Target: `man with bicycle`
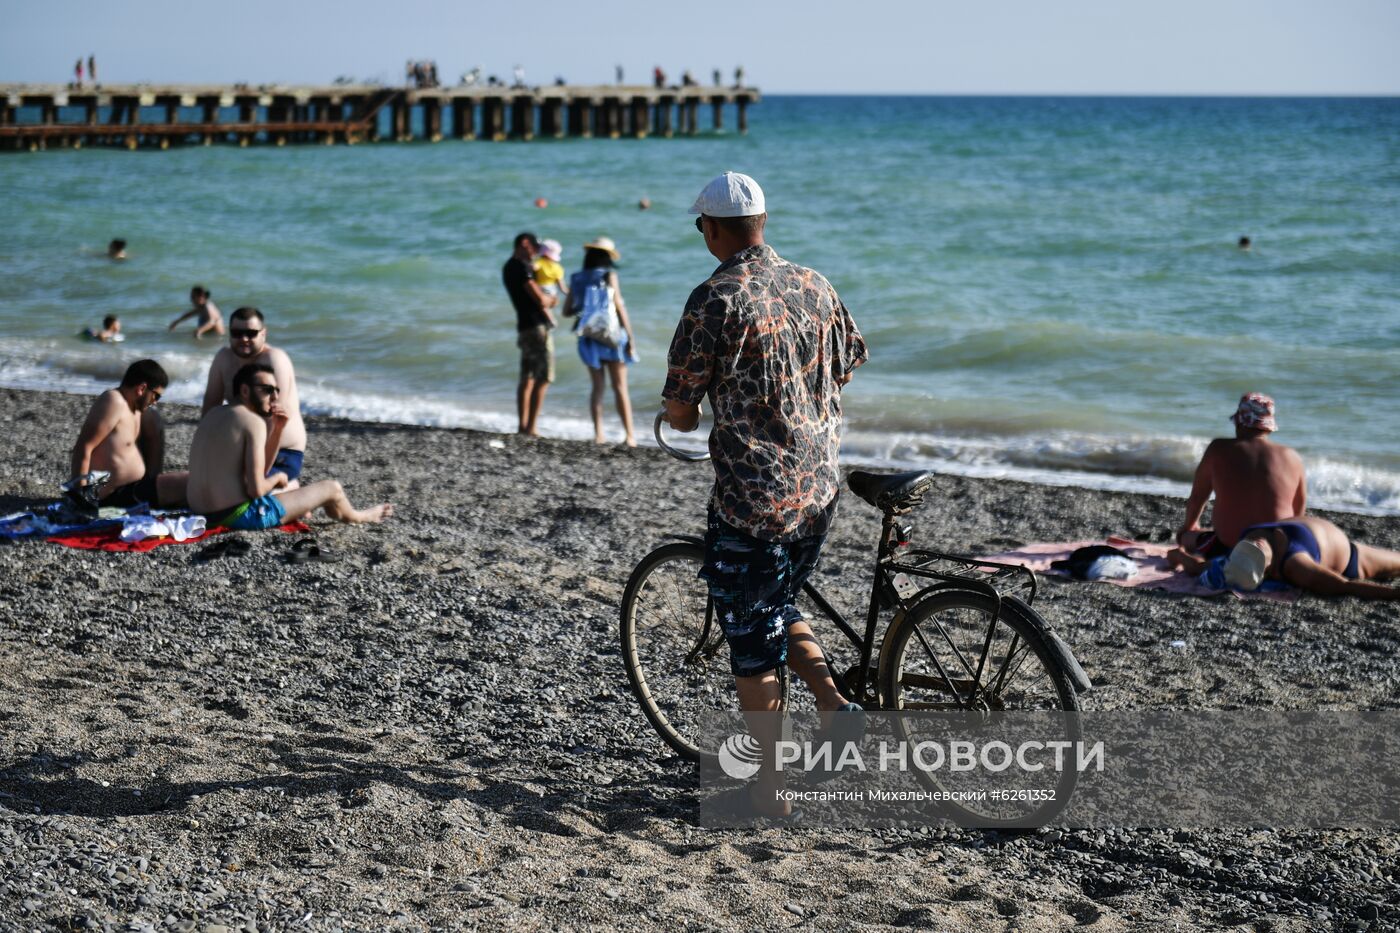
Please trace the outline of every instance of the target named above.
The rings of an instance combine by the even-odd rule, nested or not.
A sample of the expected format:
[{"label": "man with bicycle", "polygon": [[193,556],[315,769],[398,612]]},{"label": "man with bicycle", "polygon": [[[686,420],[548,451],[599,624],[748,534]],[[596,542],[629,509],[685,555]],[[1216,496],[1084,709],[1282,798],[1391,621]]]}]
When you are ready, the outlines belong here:
[{"label": "man with bicycle", "polygon": [[[690,210],[707,248],[722,264],[689,296],[670,348],[668,374],[663,393],[667,422],[679,432],[697,428],[703,399],[709,397],[715,419],[708,443],[717,477],[710,502],[703,571],[728,644],[741,708],[747,712],[777,712],[780,702],[779,669],[788,664],[810,687],[834,734],[860,729],[859,708],[839,693],[820,647],[794,601],[815,567],[838,502],[841,390],[869,354],[859,331],[834,289],[819,273],[782,260],[765,242],[766,204],[761,187],[749,176],[728,171],[706,186]],[[776,718],[764,717],[768,724],[751,726],[769,761],[750,792],[755,814],[780,817],[789,814],[791,805],[774,797],[782,778],[771,766]]]}]

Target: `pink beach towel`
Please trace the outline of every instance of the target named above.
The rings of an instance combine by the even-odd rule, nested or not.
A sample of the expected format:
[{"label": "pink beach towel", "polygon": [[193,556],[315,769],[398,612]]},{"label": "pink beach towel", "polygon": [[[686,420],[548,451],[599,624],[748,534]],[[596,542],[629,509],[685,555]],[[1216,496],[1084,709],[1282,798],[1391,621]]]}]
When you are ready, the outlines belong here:
[{"label": "pink beach towel", "polygon": [[1139,542],[1116,536],[1111,536],[1102,541],[1054,542],[1028,544],[1019,549],[980,558],[989,561],[1024,565],[1036,573],[1061,573],[1050,568],[1053,561],[1067,559],[1072,552],[1081,547],[1106,544],[1119,548],[1133,558],[1138,567],[1138,575],[1128,579],[1108,579],[1099,581],[1132,588],[1158,589],[1170,592],[1203,597],[1214,597],[1229,594],[1241,599],[1262,599],[1295,603],[1302,593],[1295,588],[1265,592],[1241,593],[1230,590],[1214,590],[1201,584],[1195,575],[1176,571],[1165,561],[1170,545]]}]

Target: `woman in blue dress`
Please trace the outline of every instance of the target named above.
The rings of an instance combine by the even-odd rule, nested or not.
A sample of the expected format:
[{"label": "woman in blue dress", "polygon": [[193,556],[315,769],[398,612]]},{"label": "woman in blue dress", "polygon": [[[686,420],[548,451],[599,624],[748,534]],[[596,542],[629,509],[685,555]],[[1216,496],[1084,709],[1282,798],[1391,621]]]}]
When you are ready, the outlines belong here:
[{"label": "woman in blue dress", "polygon": [[607,237],[599,237],[584,246],[583,269],[571,276],[569,297],[565,315],[576,316],[589,304],[591,290],[595,303],[601,300],[600,291],[610,288],[620,331],[617,348],[582,335],[578,339],[578,351],[581,359],[588,368],[592,382],[590,405],[595,434],[595,443],[600,445],[606,442],[603,426],[603,401],[605,372],[611,382],[625,433],[625,444],[630,447],[636,446],[631,406],[627,386],[627,365],[636,361],[635,342],[614,267],[619,254],[612,240]]}]

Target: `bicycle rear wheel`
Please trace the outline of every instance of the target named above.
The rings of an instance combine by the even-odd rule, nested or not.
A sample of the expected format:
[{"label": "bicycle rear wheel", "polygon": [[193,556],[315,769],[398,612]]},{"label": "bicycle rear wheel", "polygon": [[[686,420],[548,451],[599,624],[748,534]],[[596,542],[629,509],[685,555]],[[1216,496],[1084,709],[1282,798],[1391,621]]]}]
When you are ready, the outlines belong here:
[{"label": "bicycle rear wheel", "polygon": [[[890,710],[959,714],[946,717],[897,716],[895,723],[897,737],[912,747],[921,742],[944,744],[954,736],[980,744],[1005,740],[1015,748],[1028,731],[1040,740],[1077,742],[1081,736],[1078,719],[1079,701],[1071,676],[1045,644],[1041,632],[1049,630],[1028,604],[1015,597],[1004,597],[999,605],[984,593],[956,589],[935,592],[917,603],[888,633],[881,674]],[[981,768],[959,773],[946,768],[912,770],[929,789],[963,795],[964,799],[944,803],[948,816],[962,824],[992,828],[1032,827],[1046,824],[1064,808],[1078,780],[1075,768],[1028,771],[1016,766],[993,774]],[[1040,713],[1018,719],[1003,713]],[[979,792],[998,795],[977,799]]]},{"label": "bicycle rear wheel", "polygon": [[663,545],[639,561],[628,582],[622,599],[620,631],[623,657],[629,681],[645,716],[663,740],[682,758],[698,763],[716,752],[701,749],[700,720],[708,713],[737,713],[739,709],[726,644],[704,581],[698,577],[705,556],[701,545],[686,542]]}]

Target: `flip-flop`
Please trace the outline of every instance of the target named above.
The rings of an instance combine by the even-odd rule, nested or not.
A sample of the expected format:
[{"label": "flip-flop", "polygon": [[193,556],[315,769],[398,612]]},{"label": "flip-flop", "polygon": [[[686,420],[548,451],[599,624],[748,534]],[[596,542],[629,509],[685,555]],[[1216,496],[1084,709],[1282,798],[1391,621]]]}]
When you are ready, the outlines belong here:
[{"label": "flip-flop", "polygon": [[294,543],[287,556],[287,562],[291,564],[300,564],[310,562],[332,563],[337,562],[341,559],[339,555],[327,548],[320,547],[314,539],[306,538]]}]

